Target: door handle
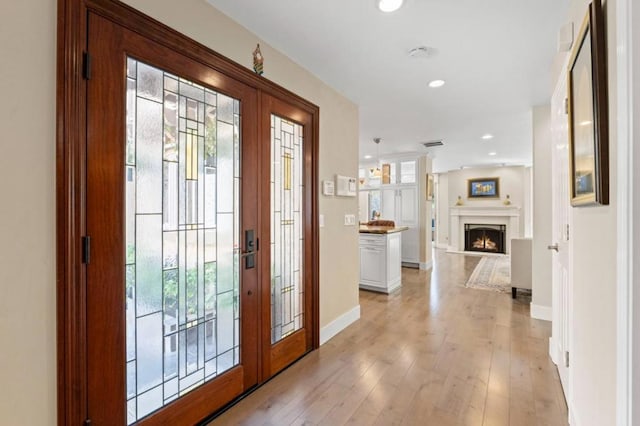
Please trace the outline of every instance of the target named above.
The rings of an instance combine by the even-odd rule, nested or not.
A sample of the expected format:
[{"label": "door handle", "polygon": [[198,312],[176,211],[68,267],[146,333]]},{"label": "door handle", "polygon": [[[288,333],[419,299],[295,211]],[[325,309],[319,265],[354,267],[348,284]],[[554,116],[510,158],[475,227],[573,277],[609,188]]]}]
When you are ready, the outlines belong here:
[{"label": "door handle", "polygon": [[251,269],[255,267],[255,260],[256,242],[254,236],[254,230],[250,229],[245,231],[245,245],[246,251],[241,253],[240,252],[240,257],[245,259],[245,269]]},{"label": "door handle", "polygon": [[547,247],[549,251],[550,250],[555,250],[557,253],[559,250],[559,248],[557,242],[556,244],[550,245]]}]

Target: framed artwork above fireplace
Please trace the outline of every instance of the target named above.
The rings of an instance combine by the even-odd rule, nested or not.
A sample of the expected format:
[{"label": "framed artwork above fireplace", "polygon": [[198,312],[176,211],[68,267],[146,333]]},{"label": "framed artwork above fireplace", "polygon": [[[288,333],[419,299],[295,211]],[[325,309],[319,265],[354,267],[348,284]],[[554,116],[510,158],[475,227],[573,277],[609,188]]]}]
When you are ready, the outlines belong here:
[{"label": "framed artwork above fireplace", "polygon": [[499,178],[495,177],[490,178],[477,178],[468,180],[468,198],[472,199],[495,198],[499,198]]}]

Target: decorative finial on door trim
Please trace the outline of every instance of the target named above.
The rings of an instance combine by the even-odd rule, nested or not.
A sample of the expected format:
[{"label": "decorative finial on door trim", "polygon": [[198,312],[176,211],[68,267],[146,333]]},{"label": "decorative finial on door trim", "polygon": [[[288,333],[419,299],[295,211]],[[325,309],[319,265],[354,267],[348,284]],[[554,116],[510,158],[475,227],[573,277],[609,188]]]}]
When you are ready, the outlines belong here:
[{"label": "decorative finial on door trim", "polygon": [[258,42],[256,49],[253,52],[253,64],[254,64],[253,68],[256,74],[261,75],[263,74],[263,63],[264,59],[260,49],[260,46]]}]

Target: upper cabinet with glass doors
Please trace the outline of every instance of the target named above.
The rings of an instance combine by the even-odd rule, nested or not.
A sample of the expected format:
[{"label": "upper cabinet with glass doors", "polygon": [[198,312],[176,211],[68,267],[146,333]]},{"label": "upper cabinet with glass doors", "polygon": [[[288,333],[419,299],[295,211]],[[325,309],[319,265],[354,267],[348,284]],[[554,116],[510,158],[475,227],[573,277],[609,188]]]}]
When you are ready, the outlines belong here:
[{"label": "upper cabinet with glass doors", "polygon": [[405,160],[396,159],[394,160],[382,160],[379,164],[371,163],[361,165],[359,169],[359,183],[362,190],[388,185],[416,184],[417,161],[415,159]]}]

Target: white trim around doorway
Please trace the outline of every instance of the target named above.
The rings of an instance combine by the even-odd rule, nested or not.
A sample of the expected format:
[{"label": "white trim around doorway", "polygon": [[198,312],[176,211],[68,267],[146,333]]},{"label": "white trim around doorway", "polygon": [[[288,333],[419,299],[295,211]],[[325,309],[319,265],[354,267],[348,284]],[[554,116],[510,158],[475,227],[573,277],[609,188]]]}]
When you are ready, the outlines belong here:
[{"label": "white trim around doorway", "polygon": [[640,400],[640,389],[634,389],[634,380],[638,375],[638,371],[634,371],[633,364],[634,356],[638,356],[633,346],[638,347],[640,329],[636,317],[634,325],[634,306],[640,306],[638,291],[634,293],[634,284],[638,284],[638,272],[633,266],[640,252],[640,239],[633,225],[634,213],[640,206],[637,195],[640,185],[634,185],[638,179],[633,173],[640,164],[640,151],[633,148],[634,127],[640,125],[637,115],[639,111],[634,111],[634,92],[638,92],[639,87],[634,87],[633,80],[638,81],[640,67],[634,67],[634,61],[638,62],[640,57],[634,58],[634,54],[638,55],[638,38],[631,23],[640,19],[640,10],[633,10],[633,0],[617,0],[617,47],[617,125],[618,139],[617,172],[618,176],[617,185],[617,243],[617,375],[616,379],[617,395],[617,426],[631,426],[640,423],[640,415],[637,411]]}]

